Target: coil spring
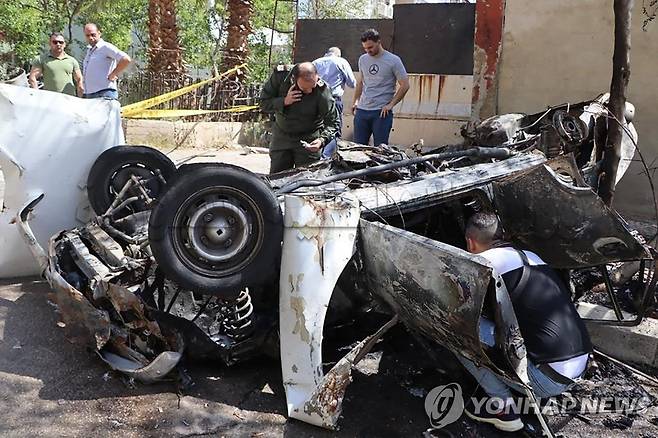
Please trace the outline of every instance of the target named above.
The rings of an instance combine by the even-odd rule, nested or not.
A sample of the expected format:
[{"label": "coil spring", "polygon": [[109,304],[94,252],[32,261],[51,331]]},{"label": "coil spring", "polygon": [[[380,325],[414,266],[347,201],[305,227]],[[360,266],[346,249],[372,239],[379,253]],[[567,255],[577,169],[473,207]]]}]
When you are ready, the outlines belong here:
[{"label": "coil spring", "polygon": [[250,336],[254,332],[253,315],[253,306],[248,289],[241,291],[238,297],[234,302],[227,306],[227,312],[223,324],[224,332],[229,336],[236,340],[241,340]]}]

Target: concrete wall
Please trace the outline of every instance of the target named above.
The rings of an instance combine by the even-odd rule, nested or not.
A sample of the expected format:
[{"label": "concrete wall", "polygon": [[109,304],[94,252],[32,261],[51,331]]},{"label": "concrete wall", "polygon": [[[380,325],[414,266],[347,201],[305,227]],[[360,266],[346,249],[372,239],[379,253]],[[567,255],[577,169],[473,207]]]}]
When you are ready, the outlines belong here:
[{"label": "concrete wall", "polygon": [[254,124],[234,122],[191,122],[156,120],[125,119],[123,123],[127,144],[138,144],[152,146],[164,149],[172,148],[177,145],[186,148],[231,148],[240,144],[249,145],[256,145],[259,130]]},{"label": "concrete wall", "polygon": [[[525,0],[507,0],[506,5],[502,55],[499,74],[498,112],[537,112],[549,105],[586,100],[609,90],[612,66],[614,17],[611,0],[555,0],[547,1]],[[647,32],[642,32],[641,2],[636,0],[633,17],[630,85],[627,97],[636,107],[636,117],[634,124],[639,134],[639,145],[649,165],[658,155],[658,86],[656,82],[658,75],[658,22],[649,23]],[[641,219],[654,219],[650,190],[646,176],[640,175],[641,169],[638,163],[633,163],[618,187],[614,206],[626,216]]]},{"label": "concrete wall", "polygon": [[[390,144],[406,147],[422,139],[425,145],[425,151],[442,145],[462,142],[461,129],[470,117],[473,76],[469,75],[429,75],[409,74],[410,89],[403,100],[394,107],[394,122],[390,137]],[[343,138],[353,140],[353,117],[351,109],[354,93],[354,89],[346,88],[343,98],[344,107],[343,126]],[[357,77],[360,73],[354,72]]]}]

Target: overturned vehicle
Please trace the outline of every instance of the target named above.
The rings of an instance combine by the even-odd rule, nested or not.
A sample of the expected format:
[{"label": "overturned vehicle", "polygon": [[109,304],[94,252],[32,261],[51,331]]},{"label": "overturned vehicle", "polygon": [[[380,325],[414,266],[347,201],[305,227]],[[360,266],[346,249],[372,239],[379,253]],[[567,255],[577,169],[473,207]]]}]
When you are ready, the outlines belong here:
[{"label": "overturned vehicle", "polygon": [[[108,149],[95,160],[87,180],[87,194],[96,216],[83,227],[62,231],[51,238],[47,251],[39,246],[30,228],[30,214],[49,193],[37,195],[20,213],[16,221],[54,291],[55,301],[72,338],[93,348],[111,367],[145,382],[161,379],[175,370],[183,356],[221,360],[228,366],[270,350],[279,350],[289,416],[320,426],[336,429],[351,369],[398,320],[428,348],[438,344],[524,386],[531,398],[523,340],[505,286],[486,259],[467,252],[463,235],[466,220],[477,211],[496,212],[510,241],[539,254],[549,264],[564,271],[597,267],[613,262],[638,261],[641,280],[634,290],[639,312],[636,320],[603,323],[638,324],[652,301],[656,286],[655,251],[592,191],[608,119],[605,95],[592,101],[552,108],[539,114],[497,116],[465,130],[466,142],[411,156],[391,146],[370,147],[342,141],[334,158],[308,167],[265,177],[232,165],[216,163],[185,164],[177,168],[165,155],[144,146],[121,146]],[[322,346],[324,318],[338,296],[353,309],[376,309],[391,316],[381,329],[359,342],[329,370],[323,369]],[[495,314],[501,354],[493,359],[481,348],[477,325],[483,310]],[[629,164],[637,139],[627,111],[619,178]]]}]

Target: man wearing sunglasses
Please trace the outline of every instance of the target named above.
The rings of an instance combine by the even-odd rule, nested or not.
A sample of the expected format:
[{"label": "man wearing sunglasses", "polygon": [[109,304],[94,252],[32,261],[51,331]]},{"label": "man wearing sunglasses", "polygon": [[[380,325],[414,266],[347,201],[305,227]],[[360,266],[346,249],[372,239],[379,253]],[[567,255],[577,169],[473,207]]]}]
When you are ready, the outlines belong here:
[{"label": "man wearing sunglasses", "polygon": [[118,99],[117,82],[118,77],[129,65],[132,61],[130,57],[125,53],[112,44],[105,41],[101,38],[101,33],[96,24],[92,23],[87,23],[84,28],[84,34],[86,39],[89,44],[86,55],[83,61],[83,69],[85,89],[84,98],[105,98]]},{"label": "man wearing sunglasses", "polygon": [[43,89],[45,90],[63,93],[76,96],[76,90],[78,96],[82,98],[83,92],[83,80],[79,65],[76,59],[66,53],[64,50],[66,46],[66,41],[62,33],[54,32],[50,36],[49,40],[50,46],[50,51],[41,55],[33,64],[29,76],[29,83],[32,88],[38,88],[37,78],[40,74],[43,78]]}]

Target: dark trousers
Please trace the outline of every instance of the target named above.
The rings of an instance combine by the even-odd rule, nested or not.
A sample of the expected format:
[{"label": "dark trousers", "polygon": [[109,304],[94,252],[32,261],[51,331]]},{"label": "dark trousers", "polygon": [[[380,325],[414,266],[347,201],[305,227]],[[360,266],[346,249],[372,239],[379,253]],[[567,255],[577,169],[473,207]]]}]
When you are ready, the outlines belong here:
[{"label": "dark trousers", "polygon": [[270,174],[279,172],[297,167],[303,167],[308,165],[320,158],[320,151],[314,153],[310,152],[303,147],[300,145],[292,149],[270,150],[269,154],[271,159]]},{"label": "dark trousers", "polygon": [[342,118],[344,106],[343,105],[342,98],[339,96],[334,96],[335,104],[338,112],[339,120],[339,129],[337,133],[335,138],[326,145],[323,150],[322,158],[330,158],[333,154],[337,147],[336,139],[340,138],[342,133]]},{"label": "dark trousers", "polygon": [[380,117],[381,110],[367,110],[357,109],[354,115],[354,142],[361,144],[367,145],[372,134],[374,138],[374,145],[389,144],[389,136],[393,123],[393,114],[390,110],[385,118]]}]

